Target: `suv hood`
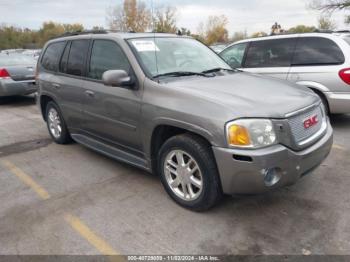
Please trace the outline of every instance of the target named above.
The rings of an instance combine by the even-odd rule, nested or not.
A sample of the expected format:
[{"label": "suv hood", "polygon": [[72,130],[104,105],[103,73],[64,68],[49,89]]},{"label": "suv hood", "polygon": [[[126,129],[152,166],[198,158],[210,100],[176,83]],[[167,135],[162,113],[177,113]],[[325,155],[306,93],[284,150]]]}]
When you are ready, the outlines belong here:
[{"label": "suv hood", "polygon": [[248,73],[239,72],[222,76],[210,77],[186,77],[165,83],[161,84],[175,89],[179,92],[184,92],[195,99],[203,99],[215,104],[226,107],[232,114],[238,118],[243,117],[254,117],[285,118],[286,113],[287,114],[306,107],[320,101],[317,95],[307,88],[282,80]]}]

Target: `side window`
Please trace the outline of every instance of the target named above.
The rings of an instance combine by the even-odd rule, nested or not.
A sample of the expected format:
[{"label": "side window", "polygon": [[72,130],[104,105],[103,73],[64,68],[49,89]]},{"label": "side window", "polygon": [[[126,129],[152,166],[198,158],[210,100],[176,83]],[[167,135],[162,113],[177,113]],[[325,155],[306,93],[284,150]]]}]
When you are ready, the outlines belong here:
[{"label": "side window", "polygon": [[242,63],[246,48],[248,44],[249,43],[243,43],[235,45],[234,45],[230,47],[223,51],[220,55],[232,68],[238,68],[242,66]]},{"label": "side window", "polygon": [[266,40],[260,41],[254,41],[250,44],[245,62],[244,67],[249,68],[274,67],[290,67],[292,60],[293,51],[295,47],[296,38],[287,38],[285,39]]},{"label": "side window", "polygon": [[298,41],[293,61],[293,65],[299,66],[304,65],[321,65],[344,64],[345,60],[344,56],[341,50],[336,43],[329,39],[318,37],[301,37]]},{"label": "side window", "polygon": [[60,62],[59,67],[59,72],[66,73],[67,73],[67,66],[70,49],[71,43],[70,41],[66,46]]},{"label": "side window", "polygon": [[45,52],[41,61],[42,66],[47,70],[52,71],[56,71],[58,70],[58,66],[59,60],[61,56],[63,50],[66,44],[66,42],[57,42],[51,44],[47,47]]},{"label": "side window", "polygon": [[71,44],[67,66],[66,73],[72,75],[78,76],[82,76],[84,71],[84,67],[89,47],[89,40],[75,40],[71,42]]},{"label": "side window", "polygon": [[130,65],[126,56],[120,47],[115,43],[111,41],[107,40],[95,40],[93,44],[91,55],[90,64],[88,72],[88,77],[94,79],[101,80],[104,72],[110,70],[124,70],[128,73],[130,69]]}]

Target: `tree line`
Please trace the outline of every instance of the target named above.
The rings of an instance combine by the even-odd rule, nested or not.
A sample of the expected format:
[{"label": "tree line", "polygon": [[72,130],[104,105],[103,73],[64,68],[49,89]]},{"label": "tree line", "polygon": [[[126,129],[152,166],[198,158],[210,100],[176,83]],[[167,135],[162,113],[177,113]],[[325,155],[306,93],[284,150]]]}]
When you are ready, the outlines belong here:
[{"label": "tree line", "polygon": [[48,40],[63,34],[67,32],[80,31],[84,30],[83,24],[65,24],[50,22],[44,22],[39,30],[33,30],[26,28],[24,29],[12,26],[0,25],[0,49],[28,48],[32,48],[33,49],[37,48],[41,48]]},{"label": "tree line", "polygon": [[[318,29],[332,30],[337,27],[330,17],[335,10],[346,10],[350,9],[350,0],[312,0],[311,8],[322,11],[317,26],[298,25],[289,29],[285,30],[277,23],[263,32],[256,32],[248,36],[246,31],[238,32],[234,32],[231,36],[227,28],[229,21],[224,15],[207,17],[207,20],[199,24],[196,33],[192,33],[189,29],[177,26],[178,12],[175,7],[167,6],[161,6],[156,8],[148,7],[143,0],[124,0],[123,4],[109,8],[106,14],[106,20],[109,28],[113,30],[124,32],[143,32],[150,31],[166,33],[179,33],[183,35],[190,35],[208,45],[219,43],[223,43],[232,42],[250,37],[258,37],[272,34],[289,32],[292,33],[299,33],[312,32]],[[19,28],[14,26],[0,25],[0,49],[25,48],[40,48],[50,39],[68,32],[82,31],[86,30],[82,24],[70,24],[50,22],[44,22],[39,30],[34,30],[27,28]],[[100,30],[104,27],[96,26],[91,30]],[[350,16],[346,16],[345,22],[350,23]]]}]

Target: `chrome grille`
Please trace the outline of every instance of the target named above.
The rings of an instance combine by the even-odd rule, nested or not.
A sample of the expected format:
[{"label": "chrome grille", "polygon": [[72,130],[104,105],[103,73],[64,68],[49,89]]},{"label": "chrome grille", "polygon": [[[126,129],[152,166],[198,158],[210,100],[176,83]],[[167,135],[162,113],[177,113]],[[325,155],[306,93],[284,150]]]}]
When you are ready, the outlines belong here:
[{"label": "chrome grille", "polygon": [[[313,108],[308,111],[292,117],[288,119],[289,124],[291,129],[291,132],[297,144],[301,144],[304,140],[306,140],[314,135],[321,130],[324,123],[325,118],[324,113],[321,108],[321,106],[318,106]],[[316,115],[317,115],[318,123],[308,128],[305,128],[304,123],[306,120],[311,118],[315,116]]]}]

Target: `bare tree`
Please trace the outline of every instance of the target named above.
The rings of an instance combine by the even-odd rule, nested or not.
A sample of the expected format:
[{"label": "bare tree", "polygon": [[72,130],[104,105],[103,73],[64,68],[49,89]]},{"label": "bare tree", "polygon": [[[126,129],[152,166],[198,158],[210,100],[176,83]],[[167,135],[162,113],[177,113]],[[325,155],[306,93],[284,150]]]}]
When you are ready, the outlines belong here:
[{"label": "bare tree", "polygon": [[200,24],[197,31],[199,32],[198,39],[204,41],[207,45],[211,45],[215,43],[224,43],[228,42],[228,31],[226,27],[228,23],[228,20],[226,16],[222,15],[223,16],[210,16],[205,24],[204,23],[200,23]]},{"label": "bare tree", "polygon": [[150,10],[146,6],[145,2],[134,0],[124,0],[123,5],[119,5],[113,8],[107,9],[107,21],[110,28],[111,29],[125,32],[129,31],[140,32],[144,32],[150,28],[152,18]]},{"label": "bare tree", "polygon": [[336,29],[336,25],[334,21],[330,18],[324,15],[321,15],[318,19],[318,29],[325,30],[332,30]]},{"label": "bare tree", "polygon": [[324,11],[335,12],[333,11],[340,10],[349,9],[350,7],[350,0],[314,0],[312,6],[317,9]]},{"label": "bare tree", "polygon": [[[314,9],[319,10],[330,15],[332,15],[332,13],[338,10],[350,10],[350,0],[313,0],[310,6]],[[345,18],[345,23],[350,24],[350,17],[348,14]]]},{"label": "bare tree", "polygon": [[154,18],[153,18],[155,23],[154,25],[154,29],[156,32],[171,33],[176,33],[177,29],[176,23],[177,21],[177,12],[176,8],[169,6],[165,7],[159,8],[156,11]]}]

